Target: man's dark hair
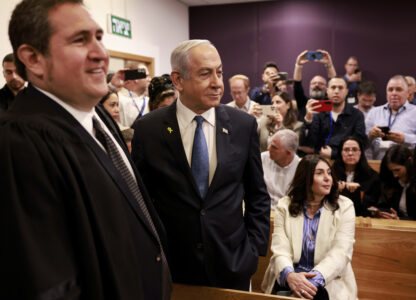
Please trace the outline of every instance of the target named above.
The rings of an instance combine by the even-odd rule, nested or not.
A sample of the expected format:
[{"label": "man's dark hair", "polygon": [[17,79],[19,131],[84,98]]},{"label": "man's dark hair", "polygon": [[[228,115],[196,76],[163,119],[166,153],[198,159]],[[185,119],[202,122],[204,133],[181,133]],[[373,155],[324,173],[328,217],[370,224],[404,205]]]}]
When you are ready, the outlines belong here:
[{"label": "man's dark hair", "polygon": [[274,61],[269,61],[265,63],[263,70],[263,73],[268,67],[272,67],[275,68],[279,73],[279,69],[277,65]]},{"label": "man's dark hair", "polygon": [[328,82],[327,86],[329,87],[329,83],[334,79],[342,79],[345,83],[345,84],[348,88],[348,83],[344,77],[342,76],[337,76],[339,75],[335,76],[329,79]]},{"label": "man's dark hair", "polygon": [[358,93],[362,95],[372,95],[377,93],[377,91],[375,83],[371,81],[364,81],[360,83],[357,88],[357,93]]},{"label": "man's dark hair", "polygon": [[14,63],[14,57],[13,53],[11,53],[7,54],[3,59],[2,63],[3,67],[5,62],[10,62]]},{"label": "man's dark hair", "polygon": [[13,49],[17,73],[25,80],[27,80],[26,71],[24,64],[19,59],[17,55],[17,51],[20,46],[24,44],[27,44],[33,47],[43,55],[48,54],[50,38],[53,32],[49,20],[49,12],[54,8],[62,4],[67,3],[83,4],[83,0],[22,0],[15,8],[12,14],[9,24],[9,38]]}]

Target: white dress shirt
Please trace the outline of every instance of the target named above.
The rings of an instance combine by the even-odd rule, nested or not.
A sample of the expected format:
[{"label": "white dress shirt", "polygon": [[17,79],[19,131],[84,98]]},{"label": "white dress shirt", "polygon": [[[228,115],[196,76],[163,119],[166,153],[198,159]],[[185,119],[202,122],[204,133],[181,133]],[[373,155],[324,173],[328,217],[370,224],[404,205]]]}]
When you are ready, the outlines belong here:
[{"label": "white dress shirt", "polygon": [[247,100],[243,106],[242,108],[238,107],[235,102],[236,101],[232,101],[226,104],[227,105],[233,107],[237,109],[239,109],[248,113],[250,112],[250,110],[252,107],[256,102],[252,101],[247,95]]},{"label": "white dress shirt", "polygon": [[148,98],[143,94],[139,96],[133,92],[130,91],[124,88],[123,88],[118,92],[119,104],[119,118],[120,122],[123,126],[130,127],[136,119],[143,107],[143,115],[149,112],[148,103]]},{"label": "white dress shirt", "polygon": [[299,162],[300,158],[295,154],[292,162],[288,165],[282,168],[274,161],[270,157],[269,150],[261,153],[262,164],[264,173],[264,178],[268,192],[271,198],[271,209],[274,210],[278,203],[279,199],[287,195],[287,191],[292,180],[294,176],[297,166]]},{"label": "white dress shirt", "polygon": [[98,115],[93,108],[89,112],[79,110],[75,108],[58,98],[54,95],[35,86],[34,87],[46,95],[54,101],[61,106],[79,122],[82,126],[94,139],[103,150],[106,151],[103,145],[96,139],[92,121],[93,115],[100,122],[101,126],[111,138],[116,146],[123,160],[130,172],[135,181],[136,179],[132,167],[124,152],[119,144],[115,139],[113,135],[109,130],[105,124]]},{"label": "white dress shirt", "polygon": [[[182,140],[183,145],[188,162],[189,166],[191,166],[192,153],[193,143],[195,132],[197,124],[194,118],[197,114],[192,111],[183,104],[178,97],[176,104],[177,108],[177,118]],[[209,157],[209,184],[210,184],[214,175],[216,169],[217,163],[216,144],[215,123],[215,108],[211,108],[200,115],[205,119],[202,125],[203,131],[206,139]]]}]

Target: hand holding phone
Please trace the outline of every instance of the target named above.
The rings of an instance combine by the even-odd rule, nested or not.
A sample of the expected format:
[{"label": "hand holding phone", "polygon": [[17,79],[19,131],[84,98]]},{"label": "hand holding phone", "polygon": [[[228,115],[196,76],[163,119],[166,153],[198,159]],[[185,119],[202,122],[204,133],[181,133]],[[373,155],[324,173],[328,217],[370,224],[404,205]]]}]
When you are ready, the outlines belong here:
[{"label": "hand holding phone", "polygon": [[384,137],[383,135],[382,140],[387,140],[387,134],[389,133],[390,129],[388,126],[376,126],[384,133]]},{"label": "hand holding phone", "polygon": [[266,116],[270,115],[274,115],[275,111],[275,109],[274,105],[261,105],[263,115],[267,115]]},{"label": "hand holding phone", "polygon": [[307,60],[312,61],[316,60],[320,60],[324,57],[323,56],[322,52],[318,51],[308,51],[305,56]]},{"label": "hand holding phone", "polygon": [[315,108],[314,111],[319,112],[327,112],[332,111],[332,101],[330,100],[318,100],[318,102],[314,104],[312,104],[312,107],[318,106],[320,107]]},{"label": "hand holding phone", "polygon": [[278,73],[279,77],[279,80],[287,80],[288,78],[288,73],[286,72],[280,72]]}]

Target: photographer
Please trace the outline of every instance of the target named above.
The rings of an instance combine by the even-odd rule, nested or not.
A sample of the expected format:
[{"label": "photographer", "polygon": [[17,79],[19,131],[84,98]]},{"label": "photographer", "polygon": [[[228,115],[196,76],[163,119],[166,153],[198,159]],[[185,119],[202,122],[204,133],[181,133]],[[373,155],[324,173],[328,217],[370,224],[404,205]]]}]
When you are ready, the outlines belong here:
[{"label": "photographer", "polygon": [[267,104],[271,104],[271,95],[274,91],[274,87],[279,78],[278,71],[279,73],[279,69],[276,64],[277,63],[271,62],[267,62],[264,67],[262,77],[263,82],[263,86],[253,88],[249,94],[250,99],[262,105]]},{"label": "photographer", "polygon": [[331,56],[327,51],[323,50],[311,51],[306,50],[301,53],[297,57],[295,66],[293,80],[294,78],[294,96],[296,100],[298,108],[299,113],[298,118],[302,121],[305,114],[305,109],[306,103],[310,98],[314,99],[319,100],[327,99],[326,93],[327,83],[326,79],[319,75],[314,76],[310,82],[309,91],[309,97],[306,96],[302,85],[302,69],[304,65],[310,62],[316,62],[324,64],[327,71],[328,78],[336,77],[336,72],[332,62]]}]

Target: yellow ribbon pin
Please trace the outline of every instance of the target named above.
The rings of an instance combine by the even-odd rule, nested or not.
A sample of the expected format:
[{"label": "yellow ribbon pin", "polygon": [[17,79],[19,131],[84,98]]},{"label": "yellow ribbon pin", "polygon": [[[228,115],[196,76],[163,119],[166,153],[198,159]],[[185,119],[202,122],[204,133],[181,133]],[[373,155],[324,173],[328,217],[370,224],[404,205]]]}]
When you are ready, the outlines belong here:
[{"label": "yellow ribbon pin", "polygon": [[170,134],[173,132],[173,131],[171,127],[168,127],[167,129]]}]

